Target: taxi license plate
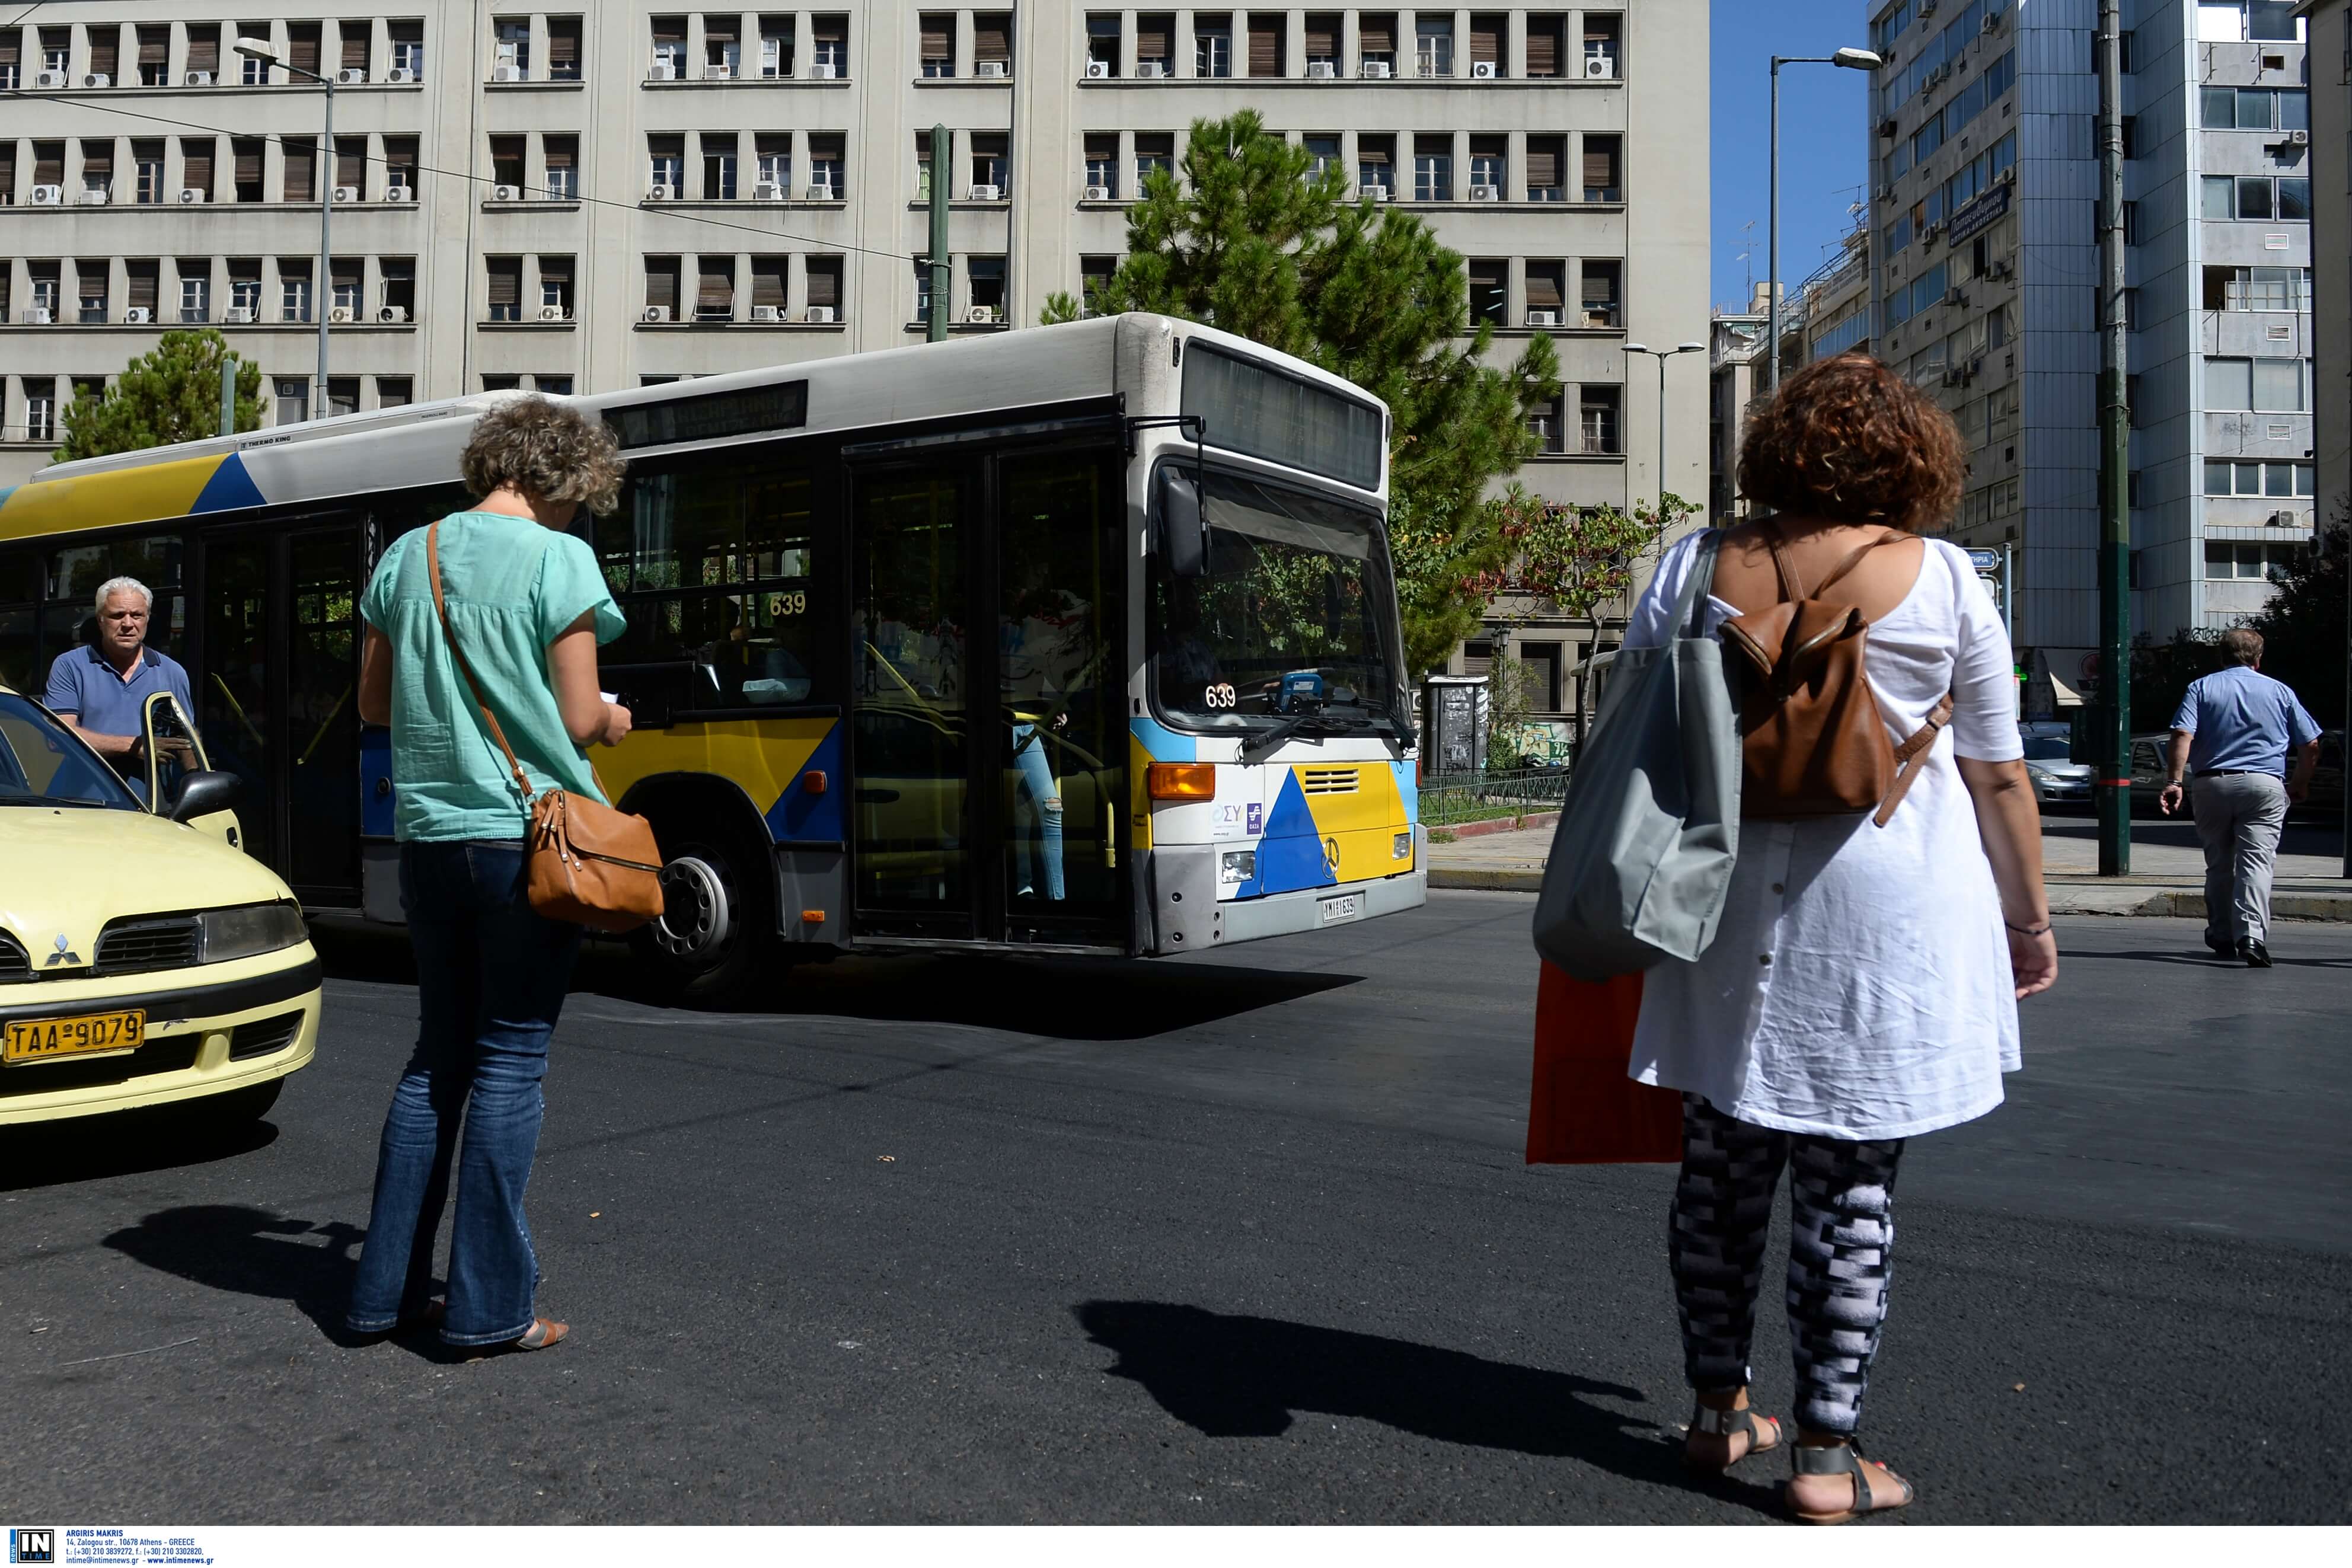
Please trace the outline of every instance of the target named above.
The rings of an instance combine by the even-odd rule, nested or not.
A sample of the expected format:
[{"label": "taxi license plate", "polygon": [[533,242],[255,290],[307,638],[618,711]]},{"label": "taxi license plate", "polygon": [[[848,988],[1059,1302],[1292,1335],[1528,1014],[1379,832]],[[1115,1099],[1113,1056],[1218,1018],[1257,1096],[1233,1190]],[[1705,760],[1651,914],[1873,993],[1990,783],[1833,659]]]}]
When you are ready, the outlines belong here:
[{"label": "taxi license plate", "polygon": [[1363,911],[1363,893],[1358,892],[1321,900],[1319,905],[1319,923],[1325,925],[1356,920],[1361,917]]},{"label": "taxi license plate", "polygon": [[132,1051],[143,1044],[146,1016],[143,1010],[130,1010],[60,1019],[9,1021],[5,1027],[5,1035],[0,1035],[0,1061],[11,1066],[77,1055]]}]

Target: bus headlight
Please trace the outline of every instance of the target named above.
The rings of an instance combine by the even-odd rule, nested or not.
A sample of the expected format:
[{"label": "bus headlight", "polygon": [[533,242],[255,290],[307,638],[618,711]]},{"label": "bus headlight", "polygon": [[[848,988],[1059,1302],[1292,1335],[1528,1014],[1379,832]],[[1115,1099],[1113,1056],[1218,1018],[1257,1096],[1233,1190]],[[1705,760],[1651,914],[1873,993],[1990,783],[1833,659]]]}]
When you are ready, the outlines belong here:
[{"label": "bus headlight", "polygon": [[298,945],[307,938],[307,928],[298,905],[280,903],[203,912],[199,915],[203,962],[213,963],[255,956]]},{"label": "bus headlight", "polygon": [[1223,852],[1220,868],[1220,882],[1225,883],[1238,883],[1254,879],[1255,874],[1255,854],[1254,851],[1231,851]]},{"label": "bus headlight", "polygon": [[1410,860],[1412,848],[1413,834],[1410,830],[1396,834],[1392,841],[1391,858],[1395,861]]}]

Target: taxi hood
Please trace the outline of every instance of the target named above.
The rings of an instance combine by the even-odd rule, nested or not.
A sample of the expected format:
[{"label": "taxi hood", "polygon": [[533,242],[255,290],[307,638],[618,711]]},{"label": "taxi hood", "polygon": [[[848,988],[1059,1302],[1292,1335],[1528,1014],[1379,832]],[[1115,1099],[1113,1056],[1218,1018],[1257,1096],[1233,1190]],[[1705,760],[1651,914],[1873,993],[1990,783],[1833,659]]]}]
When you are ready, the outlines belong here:
[{"label": "taxi hood", "polygon": [[286,900],[293,896],[286,884],[262,863],[205,832],[145,813],[98,808],[0,806],[0,925],[20,939],[37,967],[63,936],[68,948],[88,962],[105,923],[120,917]]}]

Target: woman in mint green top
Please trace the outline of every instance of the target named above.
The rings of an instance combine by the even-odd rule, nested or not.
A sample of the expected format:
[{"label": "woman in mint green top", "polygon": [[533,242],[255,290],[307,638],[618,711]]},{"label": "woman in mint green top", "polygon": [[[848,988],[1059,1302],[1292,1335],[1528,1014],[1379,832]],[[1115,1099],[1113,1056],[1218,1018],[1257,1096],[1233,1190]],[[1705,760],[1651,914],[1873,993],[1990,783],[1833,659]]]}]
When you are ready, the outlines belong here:
[{"label": "woman in mint green top", "polygon": [[[345,1324],[362,1337],[432,1325],[450,1345],[537,1350],[561,1342],[568,1327],[534,1315],[538,1270],[522,1205],[541,1121],[548,1051],[580,940],[580,927],[543,918],[530,904],[524,883],[526,805],[452,653],[436,609],[424,529],[387,549],[360,604],[367,627],[358,706],[363,722],[391,727],[402,903],[417,963],[421,1030],[384,1123],[370,1225]],[[460,465],[480,503],[437,524],[437,552],[450,628],[534,789],[555,788],[600,799],[584,747],[617,744],[631,727],[628,710],[600,696],[595,650],[625,629],[589,547],[565,532],[583,507],[602,514],[614,507],[623,465],[606,427],[562,404],[523,397],[479,416]],[[446,1304],[430,1301],[434,1243],[455,1165],[457,1186]]]}]

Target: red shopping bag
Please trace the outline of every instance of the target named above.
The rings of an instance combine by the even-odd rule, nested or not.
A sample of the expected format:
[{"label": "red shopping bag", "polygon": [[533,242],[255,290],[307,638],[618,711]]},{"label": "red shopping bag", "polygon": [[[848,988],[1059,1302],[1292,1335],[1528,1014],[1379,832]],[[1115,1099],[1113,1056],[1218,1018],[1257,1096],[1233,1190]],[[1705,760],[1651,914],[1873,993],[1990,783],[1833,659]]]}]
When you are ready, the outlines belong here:
[{"label": "red shopping bag", "polygon": [[1681,1094],[1675,1090],[1638,1083],[1627,1072],[1643,986],[1639,972],[1596,983],[1579,981],[1548,962],[1543,964],[1539,983],[1527,1163],[1562,1164],[1676,1163],[1681,1159]]}]

